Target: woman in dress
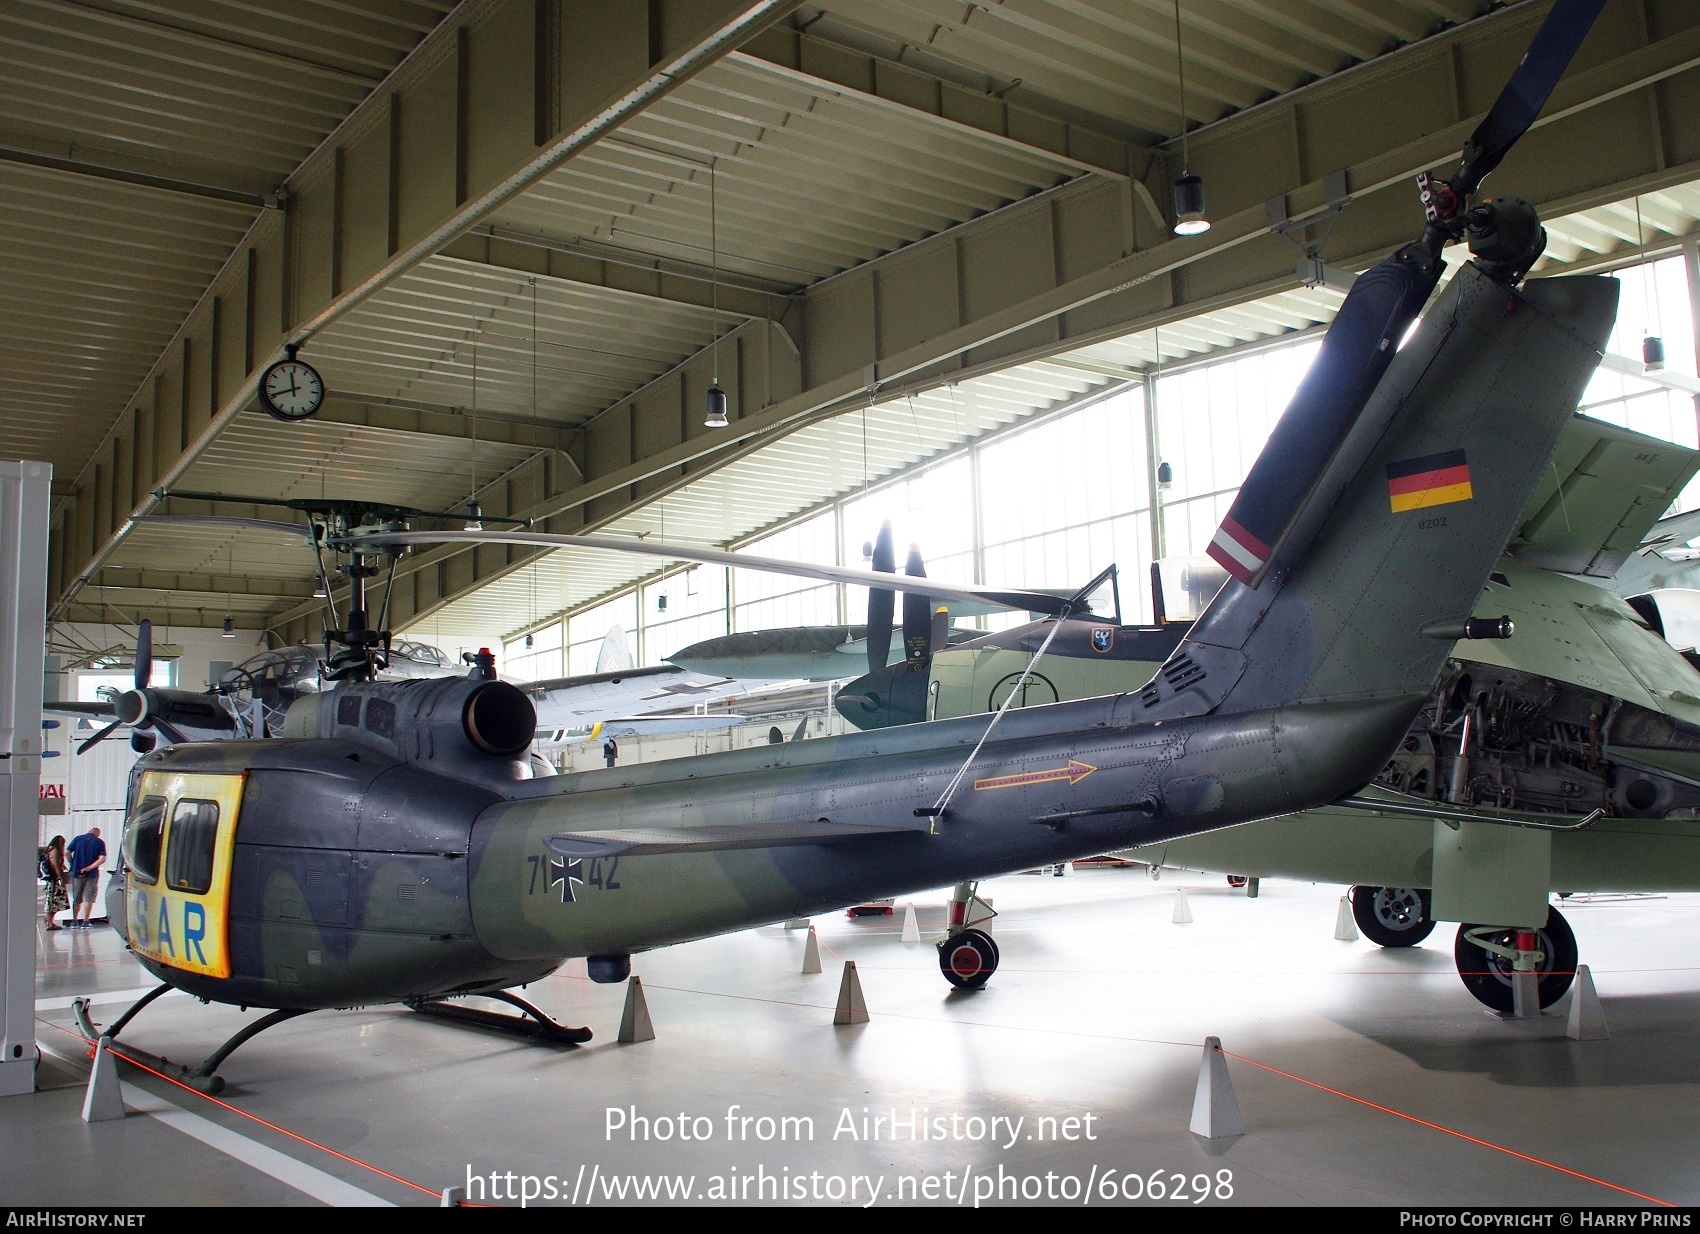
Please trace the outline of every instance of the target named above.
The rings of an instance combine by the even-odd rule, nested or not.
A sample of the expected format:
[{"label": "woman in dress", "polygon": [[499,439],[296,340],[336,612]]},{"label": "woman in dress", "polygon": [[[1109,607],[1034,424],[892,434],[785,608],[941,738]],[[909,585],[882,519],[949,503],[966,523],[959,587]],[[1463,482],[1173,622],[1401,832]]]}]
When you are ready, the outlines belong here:
[{"label": "woman in dress", "polygon": [[51,871],[51,877],[45,879],[46,887],[45,929],[56,930],[63,928],[56,923],[56,914],[69,909],[65,840],[64,835],[55,835],[45,849],[47,871]]}]

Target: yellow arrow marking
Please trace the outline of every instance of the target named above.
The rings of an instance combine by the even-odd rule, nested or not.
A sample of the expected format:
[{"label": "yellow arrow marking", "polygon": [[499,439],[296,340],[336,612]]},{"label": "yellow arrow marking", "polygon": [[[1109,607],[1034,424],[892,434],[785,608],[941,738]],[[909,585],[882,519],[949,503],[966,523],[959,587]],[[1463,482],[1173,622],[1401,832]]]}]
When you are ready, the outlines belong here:
[{"label": "yellow arrow marking", "polygon": [[1071,786],[1098,769],[1094,766],[1070,759],[1066,768],[1060,768],[975,780],[975,791],[1024,786],[1067,779]]}]

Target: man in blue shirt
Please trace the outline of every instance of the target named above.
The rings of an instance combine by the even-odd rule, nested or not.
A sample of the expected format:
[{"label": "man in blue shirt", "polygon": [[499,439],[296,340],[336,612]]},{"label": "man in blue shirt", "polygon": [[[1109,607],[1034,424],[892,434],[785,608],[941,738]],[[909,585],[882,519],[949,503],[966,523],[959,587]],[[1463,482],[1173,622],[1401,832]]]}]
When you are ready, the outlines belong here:
[{"label": "man in blue shirt", "polygon": [[100,871],[106,862],[107,851],[98,827],[92,827],[89,831],[73,838],[68,847],[68,858],[72,919],[69,924],[74,928],[89,928],[96,897]]}]

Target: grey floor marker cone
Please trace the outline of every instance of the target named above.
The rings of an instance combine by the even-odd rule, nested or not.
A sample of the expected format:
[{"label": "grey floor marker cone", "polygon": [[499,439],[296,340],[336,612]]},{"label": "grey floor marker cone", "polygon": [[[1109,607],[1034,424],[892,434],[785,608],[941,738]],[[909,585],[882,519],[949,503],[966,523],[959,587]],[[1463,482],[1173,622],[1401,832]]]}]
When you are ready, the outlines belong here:
[{"label": "grey floor marker cone", "polygon": [[1219,1037],[1206,1037],[1189,1128],[1195,1134],[1208,1139],[1219,1139],[1243,1135],[1245,1128],[1229,1076],[1226,1056],[1222,1053]]},{"label": "grey floor marker cone", "polygon": [[439,1207],[459,1207],[465,1201],[465,1188],[461,1186],[450,1186],[443,1189],[440,1195]]},{"label": "grey floor marker cone", "polygon": [[108,1048],[108,1041],[104,1036],[97,1041],[95,1058],[90,1074],[82,1110],[82,1119],[86,1122],[107,1121],[125,1118],[126,1112],[122,1098],[115,1060]]},{"label": "grey floor marker cone", "polygon": [[1340,896],[1334,938],[1338,941],[1359,941],[1360,935],[1356,926],[1348,896]]},{"label": "grey floor marker cone", "polygon": [[1580,1041],[1609,1039],[1610,1035],[1602,1007],[1596,991],[1589,967],[1584,964],[1578,965],[1572,989],[1566,1032],[1567,1037]]},{"label": "grey floor marker cone", "polygon": [[915,907],[911,901],[906,905],[902,929],[901,939],[902,943],[920,943],[920,935]]},{"label": "grey floor marker cone", "polygon": [[656,1036],[639,977],[632,975],[628,981],[628,992],[617,1040],[621,1043],[635,1043],[653,1040]]},{"label": "grey floor marker cone", "polygon": [[1173,922],[1179,924],[1192,923],[1193,918],[1184,888],[1177,888],[1172,917]]},{"label": "grey floor marker cone", "polygon": [[822,972],[822,966],[818,941],[815,929],[811,925],[808,930],[802,967],[801,974],[817,974]]},{"label": "grey floor marker cone", "polygon": [[834,1025],[848,1025],[868,1022],[870,1017],[868,1012],[854,961],[845,961],[842,980],[834,1020]]}]

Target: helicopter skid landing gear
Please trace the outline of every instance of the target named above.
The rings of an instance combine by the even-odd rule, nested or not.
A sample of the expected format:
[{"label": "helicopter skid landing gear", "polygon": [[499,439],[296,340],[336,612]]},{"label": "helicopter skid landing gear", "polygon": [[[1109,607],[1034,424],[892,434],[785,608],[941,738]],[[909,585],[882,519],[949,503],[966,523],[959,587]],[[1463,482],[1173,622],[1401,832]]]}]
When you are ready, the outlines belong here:
[{"label": "helicopter skid landing gear", "polygon": [[519,1009],[523,1015],[513,1015],[483,1010],[451,1003],[444,999],[410,1000],[405,1004],[412,1010],[458,1023],[548,1043],[577,1045],[591,1041],[593,1034],[589,1028],[574,1028],[558,1023],[530,1002],[505,990],[482,993],[476,996],[505,1002]]},{"label": "helicopter skid landing gear", "polygon": [[[230,1054],[258,1034],[275,1025],[307,1013],[305,1009],[287,1009],[273,1011],[232,1036],[197,1067],[190,1067],[127,1045],[113,1052],[118,1059],[147,1068],[209,1095],[216,1095],[225,1089],[225,1080],[215,1073]],[[103,1033],[91,1020],[87,999],[78,998],[72,1005],[74,1017],[82,1033],[92,1041],[104,1037],[110,1046],[115,1044],[117,1034],[137,1012],[171,987],[167,985],[150,992],[130,1008],[111,1028]]]}]

